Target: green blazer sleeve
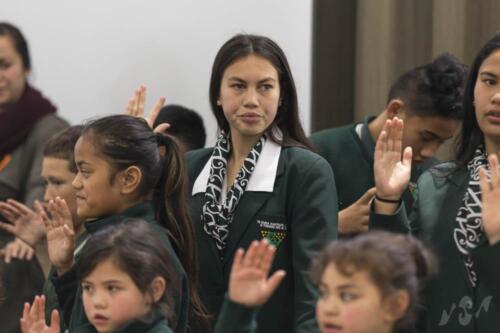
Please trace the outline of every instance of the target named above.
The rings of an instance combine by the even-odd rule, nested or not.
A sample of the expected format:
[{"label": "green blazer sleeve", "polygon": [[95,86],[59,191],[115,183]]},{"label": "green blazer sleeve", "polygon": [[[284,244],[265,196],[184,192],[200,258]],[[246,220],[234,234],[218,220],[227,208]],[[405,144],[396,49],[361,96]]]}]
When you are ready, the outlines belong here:
[{"label": "green blazer sleeve", "polygon": [[223,305],[215,326],[214,333],[252,333],[257,332],[257,316],[258,308],[251,308],[231,301],[226,295]]},{"label": "green blazer sleeve", "polygon": [[472,251],[472,255],[479,277],[484,284],[486,289],[488,289],[488,294],[492,296],[493,301],[500,305],[500,243],[493,245],[487,245],[481,246]]},{"label": "green blazer sleeve", "polygon": [[292,233],[292,250],[294,290],[295,326],[297,332],[312,332],[318,330],[315,318],[315,306],[318,295],[317,290],[310,281],[310,266],[312,261],[328,242],[337,238],[338,214],[338,205],[332,203],[337,201],[337,194],[332,170],[328,163],[322,158],[318,158],[306,169],[299,172],[297,179],[292,182],[290,212]]}]

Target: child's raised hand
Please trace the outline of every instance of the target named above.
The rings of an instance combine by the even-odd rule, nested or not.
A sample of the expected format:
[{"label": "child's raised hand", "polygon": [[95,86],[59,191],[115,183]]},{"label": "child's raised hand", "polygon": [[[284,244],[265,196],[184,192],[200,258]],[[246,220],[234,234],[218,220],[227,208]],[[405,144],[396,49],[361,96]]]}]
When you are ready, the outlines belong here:
[{"label": "child's raised hand", "polygon": [[229,299],[234,302],[247,306],[252,307],[260,306],[268,300],[285,276],[286,272],[282,270],[276,271],[269,279],[268,276],[275,253],[275,246],[269,245],[268,240],[253,241],[245,255],[244,249],[238,249],[234,258],[229,281]]},{"label": "child's raised hand", "polygon": [[[166,101],[165,97],[160,97],[148,114],[147,116],[144,116],[144,110],[146,98],[146,87],[142,85],[135,90],[133,96],[129,100],[125,112],[127,114],[136,117],[143,117],[146,121],[152,130],[156,119],[158,116],[162,107],[164,106]],[[154,129],[155,132],[162,133],[166,131],[170,126],[169,124],[165,123],[166,124],[161,124]]]},{"label": "child's raised hand", "polygon": [[498,157],[496,154],[492,154],[488,157],[491,173],[491,181],[488,180],[485,169],[480,169],[480,184],[482,196],[482,222],[485,233],[491,245],[497,244],[500,240],[500,167]]},{"label": "child's raised hand", "polygon": [[26,243],[31,247],[34,248],[39,241],[45,236],[45,228],[41,219],[34,211],[25,205],[13,199],[9,199],[5,202],[0,202],[0,213],[11,223],[0,222],[0,228],[14,235]]},{"label": "child's raised hand", "polygon": [[382,131],[377,140],[374,159],[374,173],[376,188],[376,195],[382,199],[395,200],[399,200],[407,187],[410,179],[411,173],[412,152],[410,147],[406,147],[401,158],[403,130],[404,125],[401,119],[394,117],[393,119],[387,120]]},{"label": "child's raised hand", "polygon": [[45,296],[36,296],[31,307],[28,302],[24,304],[23,315],[20,320],[21,328],[22,333],[60,333],[59,318],[59,314],[57,310],[53,310],[51,317],[51,325],[47,327],[45,320]]},{"label": "child's raised hand", "polygon": [[18,238],[8,243],[4,248],[0,250],[0,256],[3,256],[5,263],[10,263],[13,258],[21,260],[31,260],[34,254],[34,249],[24,242]]},{"label": "child's raised hand", "polygon": [[40,203],[36,202],[35,206],[38,214],[39,214],[45,225],[47,233],[47,241],[49,258],[52,264],[56,269],[59,275],[64,273],[72,267],[73,263],[73,254],[75,247],[75,236],[71,213],[64,200],[57,197],[56,199],[50,201],[47,208],[49,215],[47,213]]}]

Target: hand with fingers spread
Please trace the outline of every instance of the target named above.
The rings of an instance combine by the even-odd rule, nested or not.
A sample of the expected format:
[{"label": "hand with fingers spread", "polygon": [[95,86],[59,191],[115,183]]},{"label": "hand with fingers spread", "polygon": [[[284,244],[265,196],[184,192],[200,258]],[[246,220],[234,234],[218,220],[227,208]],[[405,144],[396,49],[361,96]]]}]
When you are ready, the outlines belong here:
[{"label": "hand with fingers spread", "polygon": [[0,202],[0,214],[4,216],[10,223],[0,222],[0,228],[14,235],[26,243],[33,248],[45,237],[45,228],[39,216],[31,209],[25,205],[13,199],[9,199],[5,202]]},{"label": "hand with fingers spread", "polygon": [[[137,117],[144,117],[149,126],[153,129],[154,124],[160,112],[166,101],[165,97],[160,97],[146,117],[144,110],[146,98],[146,87],[142,85],[135,90],[133,96],[129,100],[126,109],[125,113],[132,116]],[[154,132],[159,133],[166,133],[166,130],[171,126],[166,123],[165,124],[161,124],[155,128],[154,127]]]},{"label": "hand with fingers spread", "polygon": [[484,231],[491,245],[496,244],[500,242],[500,166],[497,154],[491,154],[488,158],[491,172],[491,180],[488,180],[486,173],[484,169],[480,169],[480,183],[482,198],[482,220]]},{"label": "hand with fingers spread", "polygon": [[21,329],[22,333],[59,333],[60,329],[59,322],[60,322],[58,310],[53,310],[51,317],[51,325],[47,327],[45,320],[45,296],[36,296],[31,307],[28,302],[24,304],[23,315],[20,321]]},{"label": "hand with fingers spread", "polygon": [[73,264],[73,254],[75,247],[75,234],[73,226],[71,213],[65,201],[57,197],[56,199],[49,202],[47,209],[49,214],[47,214],[42,206],[37,202],[36,207],[37,213],[39,214],[45,225],[47,234],[47,245],[49,258],[52,264],[56,269],[59,275],[63,274],[70,269]]},{"label": "hand with fingers spread", "polygon": [[354,203],[339,212],[339,224],[338,228],[340,234],[346,234],[363,232],[368,231],[368,227],[370,210],[370,204],[375,194],[375,187],[369,189]]},{"label": "hand with fingers spread", "polygon": [[250,307],[255,307],[264,304],[271,296],[285,276],[285,271],[281,270],[277,271],[269,278],[268,278],[275,252],[274,246],[270,245],[266,239],[253,242],[245,254],[244,249],[238,249],[234,258],[229,281],[229,297],[231,301]]},{"label": "hand with fingers spread", "polygon": [[379,198],[394,201],[399,200],[410,182],[411,170],[412,154],[411,147],[406,147],[401,158],[403,130],[403,121],[396,117],[390,120],[387,120],[382,131],[377,140],[374,159],[374,175],[376,187],[376,196]]},{"label": "hand with fingers spread", "polygon": [[10,263],[13,259],[26,260],[32,260],[34,253],[34,249],[24,242],[18,238],[8,243],[0,252],[0,256],[3,256],[5,263]]}]

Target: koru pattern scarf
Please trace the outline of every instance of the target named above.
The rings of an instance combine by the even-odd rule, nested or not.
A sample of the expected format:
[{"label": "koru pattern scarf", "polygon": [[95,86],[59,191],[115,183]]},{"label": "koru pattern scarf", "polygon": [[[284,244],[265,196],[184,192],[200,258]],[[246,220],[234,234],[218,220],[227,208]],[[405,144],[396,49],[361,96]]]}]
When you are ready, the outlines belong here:
[{"label": "koru pattern scarf", "polygon": [[245,159],[244,163],[227,195],[226,199],[222,203],[222,194],[224,181],[226,181],[227,163],[231,147],[230,136],[222,131],[217,141],[213,151],[209,178],[205,194],[204,203],[202,211],[202,219],[205,232],[216,241],[216,245],[222,259],[223,258],[230,226],[234,212],[243,194],[251,176],[257,164],[259,157],[267,138],[263,135],[259,140]]},{"label": "koru pattern scarf", "polygon": [[482,146],[477,149],[473,158],[468,164],[468,170],[470,174],[470,179],[467,190],[464,196],[462,205],[458,211],[456,219],[457,223],[453,234],[455,243],[458,249],[463,256],[469,279],[473,287],[477,287],[478,279],[470,253],[474,249],[485,240],[484,229],[483,231],[481,212],[482,214],[482,206],[479,175],[479,171],[481,167],[486,167],[489,175],[489,171],[487,157],[483,147]]}]

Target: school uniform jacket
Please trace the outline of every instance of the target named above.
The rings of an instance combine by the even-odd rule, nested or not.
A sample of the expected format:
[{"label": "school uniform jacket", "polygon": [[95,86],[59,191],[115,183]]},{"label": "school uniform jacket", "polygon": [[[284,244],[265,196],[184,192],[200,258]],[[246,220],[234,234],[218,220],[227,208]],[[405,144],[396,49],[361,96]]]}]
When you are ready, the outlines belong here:
[{"label": "school uniform jacket", "polygon": [[[177,325],[175,332],[185,333],[187,329],[187,324],[189,302],[188,297],[188,286],[187,275],[178,258],[167,235],[167,231],[156,222],[153,205],[151,201],[147,201],[133,206],[118,214],[93,221],[85,222],[86,231],[91,235],[106,227],[124,222],[128,219],[141,219],[151,224],[152,227],[158,231],[157,234],[160,237],[171,256],[170,257],[173,269],[179,281],[178,286],[172,285],[167,287],[167,292],[169,296],[174,297],[175,313],[177,320]],[[72,267],[69,271],[60,276],[55,273],[51,276],[52,283],[55,288],[60,306],[62,310],[62,317],[70,332],[95,332],[95,329],[90,324],[87,318],[83,307],[81,286],[79,285],[75,267]],[[79,261],[79,256],[75,256],[75,261]]]},{"label": "school uniform jacket", "polygon": [[[169,327],[168,322],[164,316],[156,312],[151,319],[152,320],[144,321],[137,320],[127,324],[112,333],[171,333],[175,332]],[[97,332],[95,328],[89,323],[72,330],[68,333],[78,333]]]},{"label": "school uniform jacket", "polygon": [[337,237],[337,212],[336,193],[333,175],[328,163],[321,157],[305,149],[294,147],[283,148],[269,139],[264,146],[255,169],[250,179],[245,192],[236,207],[230,227],[225,256],[221,259],[214,239],[205,232],[201,217],[207,183],[210,171],[210,159],[213,149],[203,149],[187,153],[191,197],[189,201],[191,217],[196,230],[200,268],[200,294],[209,311],[217,318],[227,289],[230,271],[235,251],[239,248],[247,249],[251,242],[266,237],[277,247],[272,272],[281,269],[286,270],[287,275],[270,300],[261,309],[258,316],[259,332],[318,332],[314,312],[318,290],[310,283],[309,272],[311,261],[325,244]]},{"label": "school uniform jacket", "polygon": [[401,232],[410,231],[430,244],[438,257],[440,271],[437,277],[428,283],[424,295],[424,311],[418,324],[419,332],[434,333],[491,333],[500,331],[500,243],[492,246],[486,243],[479,246],[471,252],[479,282],[474,289],[470,283],[462,255],[458,250],[454,240],[454,229],[457,225],[456,217],[469,183],[469,173],[466,168],[457,168],[454,163],[445,163],[424,173],[418,182],[418,191],[417,200],[409,218],[404,207],[400,207],[396,214],[390,216],[373,214],[369,217],[371,227]]},{"label": "school uniform jacket", "polygon": [[[356,201],[369,189],[375,186],[373,166],[374,160],[375,143],[368,129],[368,124],[376,117],[367,117],[364,121],[337,128],[328,129],[313,134],[310,138],[314,145],[319,155],[326,159],[332,168],[334,173],[338,196],[339,211],[348,207]],[[414,184],[423,171],[436,164],[437,160],[432,158],[413,168],[411,180],[412,182],[408,190],[404,192],[403,200],[407,209],[411,209],[414,200],[413,193]]]}]

